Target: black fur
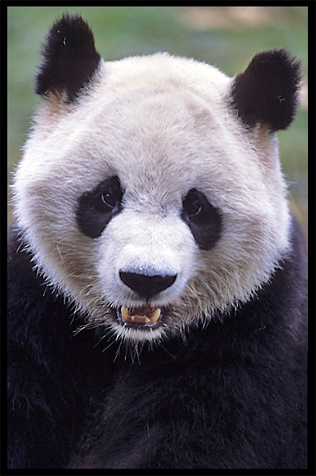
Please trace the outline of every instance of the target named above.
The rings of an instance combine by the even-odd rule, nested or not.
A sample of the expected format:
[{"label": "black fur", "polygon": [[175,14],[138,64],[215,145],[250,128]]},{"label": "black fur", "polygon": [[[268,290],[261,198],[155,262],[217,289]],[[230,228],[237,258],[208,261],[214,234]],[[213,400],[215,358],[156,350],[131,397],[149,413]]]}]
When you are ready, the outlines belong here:
[{"label": "black fur", "polygon": [[80,89],[90,81],[99,64],[100,56],[95,49],[93,35],[86,22],[84,22],[80,16],[70,16],[64,15],[61,19],[54,24],[49,33],[42,51],[44,59],[40,67],[40,71],[37,77],[35,90],[37,94],[46,95],[50,92],[57,93],[66,92],[68,101],[74,100]]},{"label": "black fur", "polygon": [[[119,177],[113,175],[101,182],[94,190],[85,192],[79,199],[76,214],[77,225],[80,231],[87,236],[94,239],[99,237],[105,228],[114,216],[121,212],[123,208],[123,200],[124,192],[121,187]],[[194,238],[200,249],[207,250],[214,246],[220,237],[222,226],[222,220],[219,210],[212,206],[203,193],[195,189],[191,189],[185,197],[183,201],[181,216],[184,221],[188,226]]]},{"label": "black fur", "polygon": [[220,211],[211,204],[203,193],[195,189],[190,189],[183,201],[183,207],[181,215],[182,218],[188,226],[196,242],[201,250],[210,250],[216,243],[220,237],[222,229],[222,220]]},{"label": "black fur", "polygon": [[[15,226],[10,230],[8,264],[8,467],[17,469],[70,468],[159,468],[274,469],[305,468],[307,464],[306,447],[306,271],[304,240],[297,224],[293,221],[293,252],[266,286],[250,302],[225,316],[190,330],[186,339],[176,335],[151,350],[145,343],[140,355],[133,359],[114,336],[104,336],[99,329],[86,329],[74,335],[74,331],[84,320],[84,316],[74,318],[72,307],[50,289],[32,268],[31,255],[24,251]],[[257,55],[244,73],[236,78],[232,92],[234,105],[248,128],[265,121],[273,131],[285,127],[291,122],[294,113],[299,76],[297,64],[282,50]],[[101,59],[94,47],[93,35],[82,18],[64,16],[50,31],[43,53],[44,61],[37,79],[36,93],[66,93],[66,100],[73,101],[81,89],[91,81]],[[111,217],[121,209],[122,191],[115,182],[104,181],[96,190],[80,197],[76,220],[81,231],[92,238],[99,236]],[[183,201],[182,218],[186,221],[200,247],[206,249],[215,242],[221,232],[221,217],[200,192],[193,190]]]},{"label": "black fur", "polygon": [[295,60],[283,49],[276,49],[257,54],[252,60],[246,70],[242,73],[236,76],[232,90],[232,96],[234,107],[238,110],[238,114],[247,126],[252,127],[258,123],[263,123],[268,125],[272,131],[285,129],[289,126],[293,119],[295,114],[299,84],[301,79],[300,64]]},{"label": "black fur", "polygon": [[194,468],[240,468],[306,468],[306,284],[306,269],[304,239],[294,220],[292,237],[293,253],[282,265],[270,283],[264,287],[252,301],[224,317],[223,322],[212,320],[207,327],[192,329],[185,342],[179,337],[171,338],[153,350],[144,347],[138,361],[133,362],[122,350],[115,359],[119,344],[115,341],[102,353],[109,344],[104,339],[96,346],[100,337],[95,330],[85,330],[74,336],[72,332],[80,322],[73,322],[71,309],[64,304],[63,298],[54,296],[32,269],[29,255],[22,251],[15,228],[11,230],[9,253],[8,303],[9,393],[9,468]]},{"label": "black fur", "polygon": [[78,206],[76,212],[76,218],[78,227],[81,232],[92,239],[99,237],[112,218],[122,210],[122,203],[123,193],[119,179],[117,176],[112,176],[101,182],[94,190],[86,192],[81,196],[78,202]]}]

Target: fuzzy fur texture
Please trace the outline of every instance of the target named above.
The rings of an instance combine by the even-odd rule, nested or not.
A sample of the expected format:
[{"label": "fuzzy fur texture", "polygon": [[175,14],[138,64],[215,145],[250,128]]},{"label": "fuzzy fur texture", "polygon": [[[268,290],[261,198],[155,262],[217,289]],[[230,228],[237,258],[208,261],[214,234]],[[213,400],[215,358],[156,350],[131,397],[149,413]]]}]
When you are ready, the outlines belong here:
[{"label": "fuzzy fur texture", "polygon": [[[115,306],[138,306],[142,304],[118,279],[118,271],[122,266],[135,270],[142,268],[160,273],[175,273],[179,276],[174,286],[151,302],[156,306],[164,306],[182,297],[181,319],[175,309],[168,326],[184,326],[216,311],[228,309],[239,302],[246,302],[262,284],[268,281],[278,262],[289,250],[289,216],[285,185],[278,160],[277,141],[266,125],[259,124],[250,131],[245,130],[230,107],[230,92],[233,82],[213,67],[165,54],[158,54],[151,57],[128,58],[119,62],[99,64],[97,83],[73,105],[65,104],[54,96],[43,104],[34,129],[24,149],[24,155],[15,178],[16,217],[35,256],[35,263],[51,284],[75,302],[80,309],[124,335],[131,332],[104,318],[109,304]],[[78,231],[75,217],[77,200],[85,192],[94,189],[105,177],[118,174],[125,191],[123,212],[113,219],[97,242],[98,246]],[[180,217],[183,198],[191,188],[199,188],[223,216],[223,230],[219,244],[207,253],[200,253],[188,228]],[[164,330],[160,328],[150,336],[158,339]]]},{"label": "fuzzy fur texture", "polygon": [[[301,230],[289,212],[286,187],[280,168],[273,110],[252,114],[245,102],[244,84],[252,84],[252,68],[232,79],[211,66],[164,53],[112,62],[100,61],[88,26],[79,18],[64,17],[49,33],[37,85],[45,98],[25,147],[13,184],[16,222],[9,237],[9,467],[18,468],[302,468],[306,466],[306,397],[305,393],[306,301],[306,254]],[[78,223],[78,216],[89,217],[89,207],[80,215],[80,203],[110,177],[117,177],[122,196],[114,214],[94,236]],[[276,51],[264,53],[252,65],[262,64],[262,57],[280,61],[283,80],[295,85],[286,96],[293,106],[280,113],[287,124],[291,123],[296,105],[298,66],[285,52]],[[212,243],[199,245],[198,234],[204,231],[187,225],[199,217],[202,201],[190,202],[186,216],[185,199],[191,190],[207,204],[203,210],[214,210],[214,220],[207,227],[218,226]],[[175,276],[171,284],[146,300],[121,279],[122,273],[149,278]],[[160,323],[147,329],[140,325],[122,325],[116,309],[146,309],[163,309]],[[74,60],[80,68],[80,48],[83,52],[83,71],[76,84],[66,73]],[[265,92],[271,73],[268,68],[257,88]],[[112,210],[109,192],[97,205]]]}]

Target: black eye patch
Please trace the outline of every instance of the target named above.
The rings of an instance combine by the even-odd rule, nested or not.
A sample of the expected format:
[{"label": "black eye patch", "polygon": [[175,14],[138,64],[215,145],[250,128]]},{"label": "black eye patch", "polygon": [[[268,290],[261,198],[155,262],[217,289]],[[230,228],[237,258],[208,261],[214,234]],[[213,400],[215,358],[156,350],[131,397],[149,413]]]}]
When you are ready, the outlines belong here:
[{"label": "black eye patch", "polygon": [[220,212],[208,200],[204,194],[196,189],[191,189],[183,200],[181,216],[183,220],[188,226],[194,238],[200,249],[207,250],[213,247],[220,237],[222,226],[222,222]]},{"label": "black eye patch", "polygon": [[122,203],[121,205],[123,194],[118,176],[113,176],[100,183],[94,190],[84,193],[79,199],[76,214],[77,223],[79,228],[82,233],[91,238],[98,238],[112,218],[120,212],[122,208]]}]

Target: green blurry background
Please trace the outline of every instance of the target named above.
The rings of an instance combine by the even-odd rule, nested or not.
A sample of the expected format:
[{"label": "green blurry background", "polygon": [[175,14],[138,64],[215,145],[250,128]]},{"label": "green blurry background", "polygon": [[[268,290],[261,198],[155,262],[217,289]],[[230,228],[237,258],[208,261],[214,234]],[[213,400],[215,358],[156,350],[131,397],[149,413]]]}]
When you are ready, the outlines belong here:
[{"label": "green blurry background", "polygon": [[8,181],[11,182],[12,172],[19,159],[21,147],[25,141],[34,109],[40,100],[33,92],[34,78],[40,58],[41,45],[52,23],[63,13],[80,13],[88,22],[94,33],[96,46],[102,57],[107,60],[119,59],[128,55],[149,54],[159,51],[167,51],[172,54],[188,56],[215,65],[231,77],[244,69],[253,55],[263,50],[276,47],[285,47],[301,60],[304,74],[298,117],[288,131],[279,132],[280,150],[284,173],[289,183],[292,204],[304,227],[307,231],[307,17],[308,7],[92,7],[8,7]]}]

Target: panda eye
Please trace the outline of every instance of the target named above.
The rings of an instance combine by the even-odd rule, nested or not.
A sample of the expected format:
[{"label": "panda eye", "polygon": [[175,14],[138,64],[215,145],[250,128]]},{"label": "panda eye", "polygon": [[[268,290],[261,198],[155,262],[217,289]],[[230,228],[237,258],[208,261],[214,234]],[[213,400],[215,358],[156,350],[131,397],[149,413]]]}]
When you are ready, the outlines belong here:
[{"label": "panda eye", "polygon": [[191,189],[183,200],[181,216],[183,220],[187,225],[200,249],[206,250],[209,249],[216,244],[221,234],[222,224],[221,214],[219,210],[212,205],[204,194],[196,189]]},{"label": "panda eye", "polygon": [[104,204],[113,208],[117,203],[117,200],[115,196],[110,192],[106,192],[101,195],[101,199]]},{"label": "panda eye", "polygon": [[203,205],[201,200],[200,193],[194,189],[191,189],[183,201],[183,211],[188,218],[190,219],[198,215],[202,212],[202,209]]},{"label": "panda eye", "polygon": [[101,197],[101,206],[105,206],[107,207],[114,208],[121,200],[121,194],[118,190],[114,190],[110,189],[112,190],[106,190],[108,191],[102,193],[100,199]]},{"label": "panda eye", "polygon": [[122,191],[117,177],[113,177],[108,180],[103,184],[101,184],[98,197],[95,202],[95,208],[98,212],[102,213],[106,213],[118,206],[121,202],[122,198]]},{"label": "panda eye", "polygon": [[100,183],[94,190],[85,192],[79,199],[76,214],[77,223],[79,228],[82,233],[91,238],[97,238],[115,215],[117,215],[122,209],[122,203],[123,193],[118,176],[112,176]]}]

